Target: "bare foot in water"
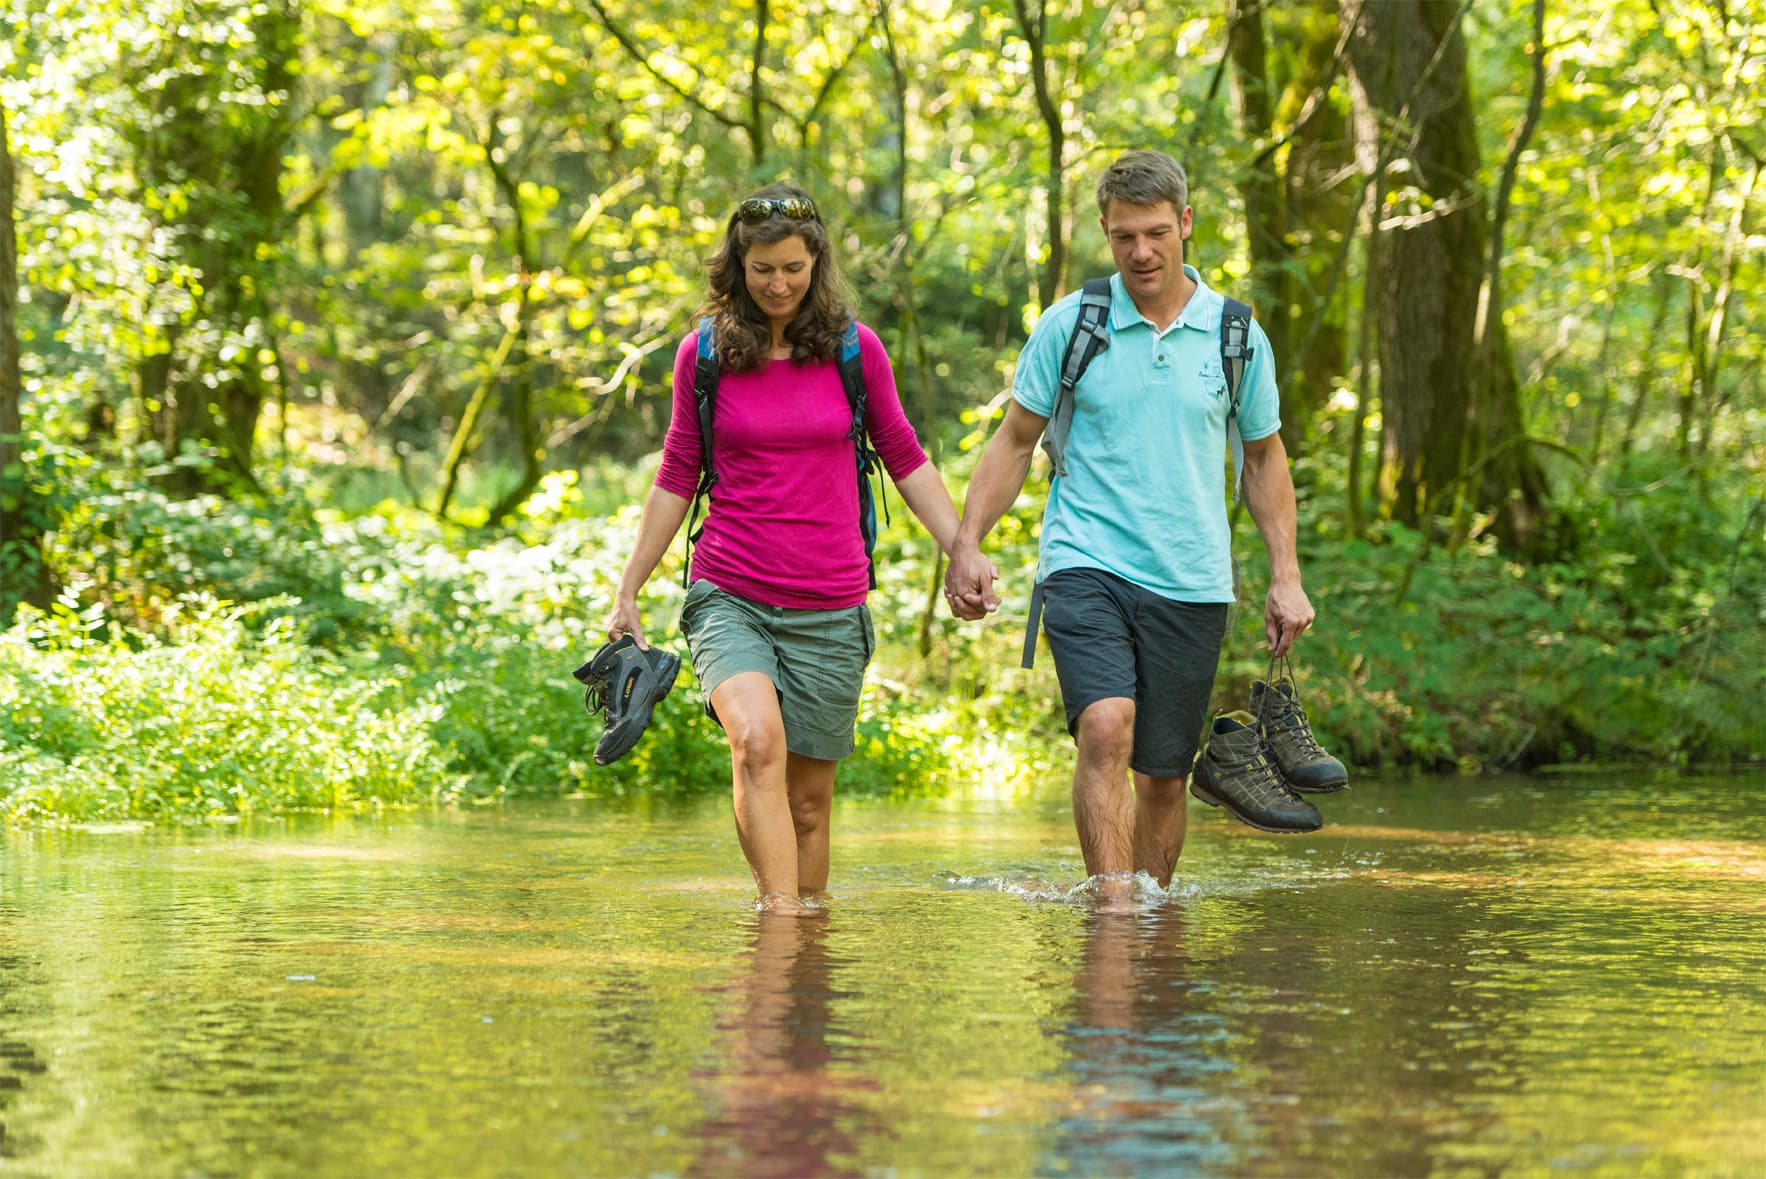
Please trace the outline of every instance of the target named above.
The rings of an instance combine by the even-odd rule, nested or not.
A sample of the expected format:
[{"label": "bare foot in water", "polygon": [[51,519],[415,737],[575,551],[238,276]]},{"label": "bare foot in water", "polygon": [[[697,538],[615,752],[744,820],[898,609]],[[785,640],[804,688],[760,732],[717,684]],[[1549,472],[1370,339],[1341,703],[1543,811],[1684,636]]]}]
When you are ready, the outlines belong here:
[{"label": "bare foot in water", "polygon": [[1094,886],[1096,899],[1095,911],[1101,914],[1130,914],[1139,911],[1135,898],[1134,875],[1129,872],[1099,874],[1089,881]]},{"label": "bare foot in water", "polygon": [[826,914],[827,909],[806,903],[803,899],[781,893],[765,893],[759,895],[754,903],[755,912],[780,916],[803,917],[812,917]]}]

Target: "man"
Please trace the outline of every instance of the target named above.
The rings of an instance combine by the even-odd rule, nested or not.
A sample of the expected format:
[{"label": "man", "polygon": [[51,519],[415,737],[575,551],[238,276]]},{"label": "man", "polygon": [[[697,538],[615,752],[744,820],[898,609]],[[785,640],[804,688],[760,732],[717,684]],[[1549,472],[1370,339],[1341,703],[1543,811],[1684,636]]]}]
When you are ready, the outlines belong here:
[{"label": "man", "polygon": [[[1135,870],[1168,885],[1185,836],[1187,783],[1204,723],[1234,586],[1224,475],[1229,403],[1219,344],[1223,301],[1182,258],[1193,220],[1183,169],[1163,152],[1130,151],[1115,161],[1096,186],[1100,214],[1118,272],[1110,279],[1109,347],[1098,353],[1076,386],[1063,474],[1053,480],[1044,516],[1039,574],[1046,602],[1044,622],[1077,752],[1072,805],[1088,875],[1106,877],[1106,894],[1125,899]],[[973,620],[998,607],[993,568],[979,546],[1023,486],[1037,443],[1054,410],[1063,357],[1081,312],[1077,291],[1044,312],[1020,355],[1007,414],[984,450],[972,479],[946,580],[946,598],[957,617]],[[1253,321],[1235,423],[1243,444],[1243,493],[1271,560],[1264,624],[1273,656],[1284,656],[1315,616],[1301,583],[1295,545],[1296,501],[1279,430],[1279,401],[1267,337]],[[1315,830],[1321,823],[1317,809],[1287,788],[1267,756],[1245,755],[1198,767],[1198,795],[1267,830]]]}]

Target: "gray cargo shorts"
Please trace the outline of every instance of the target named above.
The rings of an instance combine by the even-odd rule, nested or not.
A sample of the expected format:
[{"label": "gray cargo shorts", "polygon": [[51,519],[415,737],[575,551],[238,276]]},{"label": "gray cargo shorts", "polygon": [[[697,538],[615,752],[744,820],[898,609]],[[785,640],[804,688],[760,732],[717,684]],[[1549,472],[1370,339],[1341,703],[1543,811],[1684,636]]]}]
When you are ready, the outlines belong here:
[{"label": "gray cargo shorts", "polygon": [[824,760],[841,760],[853,752],[855,722],[865,672],[874,650],[874,624],[867,604],[832,610],[796,609],[759,604],[724,591],[704,579],[691,583],[681,611],[680,626],[688,640],[692,664],[704,697],[707,714],[717,720],[710,698],[718,686],[735,674],[753,671],[767,675],[778,693],[788,752]]}]

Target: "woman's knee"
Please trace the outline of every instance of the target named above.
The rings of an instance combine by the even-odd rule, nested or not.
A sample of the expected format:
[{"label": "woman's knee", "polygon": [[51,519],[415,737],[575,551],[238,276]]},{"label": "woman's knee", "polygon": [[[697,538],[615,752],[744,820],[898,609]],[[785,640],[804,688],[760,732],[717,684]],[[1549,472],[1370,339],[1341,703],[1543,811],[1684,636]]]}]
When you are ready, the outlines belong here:
[{"label": "woman's knee", "polygon": [[789,807],[798,836],[807,836],[825,828],[831,812],[835,773],[835,763],[794,755],[788,759],[787,776]]},{"label": "woman's knee", "polygon": [[726,719],[725,728],[734,763],[751,774],[777,769],[784,764],[786,750],[783,728],[768,718],[739,717]]},{"label": "woman's knee", "polygon": [[821,831],[827,824],[831,810],[831,796],[820,794],[805,795],[793,792],[788,800],[796,835],[805,836]]}]

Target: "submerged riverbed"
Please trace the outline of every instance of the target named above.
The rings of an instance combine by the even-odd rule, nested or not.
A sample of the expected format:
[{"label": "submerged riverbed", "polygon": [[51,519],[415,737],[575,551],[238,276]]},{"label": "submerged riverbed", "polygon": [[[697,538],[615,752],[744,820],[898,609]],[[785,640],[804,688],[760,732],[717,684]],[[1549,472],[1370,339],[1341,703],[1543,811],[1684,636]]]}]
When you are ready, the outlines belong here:
[{"label": "submerged riverbed", "polygon": [[1264,837],[1196,803],[1189,843],[1170,891],[1143,884],[1135,914],[1099,914],[1091,904],[1061,785],[1027,798],[839,803],[830,909],[812,920],[757,916],[725,801],[635,808],[573,803],[200,828],[45,831],[7,836],[0,865],[0,1176],[1160,1176],[1761,1174],[1766,1168],[1766,809],[1760,777],[1661,781],[1612,777],[1371,782],[1322,801],[1328,826],[1314,837]]}]

